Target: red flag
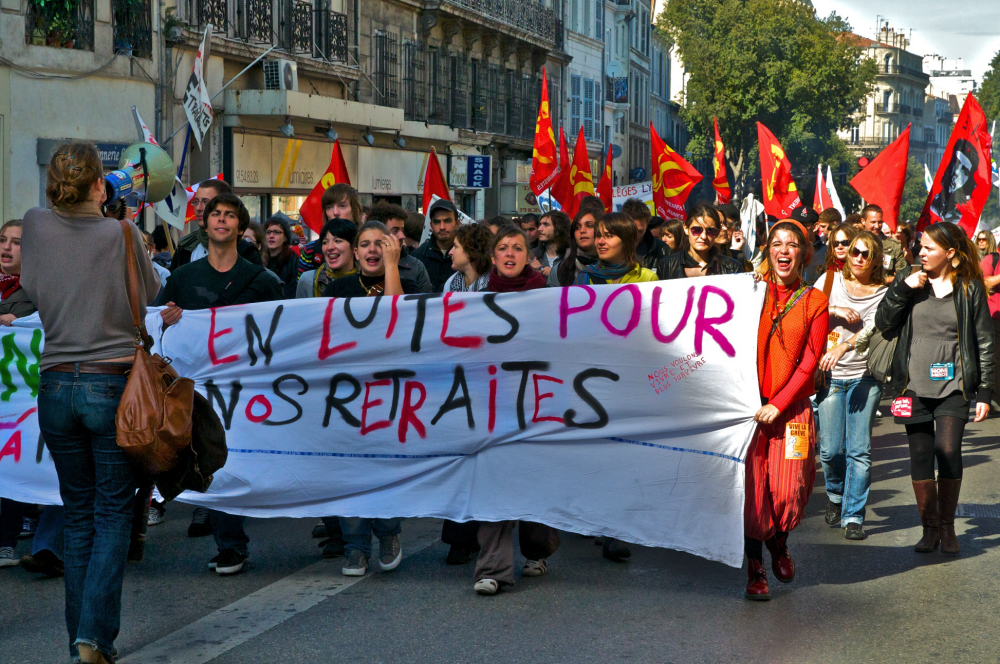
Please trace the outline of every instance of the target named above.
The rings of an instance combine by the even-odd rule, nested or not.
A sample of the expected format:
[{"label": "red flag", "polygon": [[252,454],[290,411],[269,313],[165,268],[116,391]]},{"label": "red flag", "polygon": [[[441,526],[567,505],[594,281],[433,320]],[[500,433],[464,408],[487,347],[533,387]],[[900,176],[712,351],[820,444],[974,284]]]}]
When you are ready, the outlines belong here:
[{"label": "red flag", "polygon": [[910,125],[897,138],[883,150],[865,167],[854,176],[849,184],[869,203],[878,205],[882,208],[884,221],[894,232],[896,228],[899,210],[905,183],[910,137]]},{"label": "red flag", "polygon": [[436,152],[432,147],[432,151],[428,158],[426,170],[423,185],[423,194],[422,203],[424,215],[427,211],[431,203],[432,196],[436,195],[440,198],[446,200],[451,201],[451,197],[439,162],[437,158]]},{"label": "red flag", "polygon": [[299,210],[301,219],[306,225],[316,233],[320,232],[326,220],[321,201],[324,192],[330,187],[336,184],[351,184],[347,169],[338,139],[333,144],[330,164],[323,175],[306,198]]},{"label": "red flag", "polygon": [[825,181],[822,172],[822,167],[820,163],[817,166],[817,174],[816,187],[814,192],[813,209],[817,212],[821,212],[831,207],[834,207]]},{"label": "red flag", "polygon": [[684,219],[686,215],[684,205],[693,188],[704,178],[697,170],[677,153],[664,143],[650,122],[652,157],[651,161],[654,213],[665,219]]},{"label": "red flag", "polygon": [[570,175],[571,169],[569,164],[568,147],[563,130],[560,127],[559,160],[560,167],[557,173],[557,179],[551,184],[550,193],[555,200],[559,202],[561,209],[569,214],[568,210],[571,206],[572,191],[572,187],[570,183]]},{"label": "red flag", "polygon": [[611,212],[613,208],[613,187],[612,183],[613,179],[612,170],[613,157],[611,144],[609,144],[604,167],[601,178],[596,189],[596,195],[602,200],[606,212]]},{"label": "red flag", "polygon": [[714,124],[715,139],[714,146],[714,174],[713,187],[716,192],[718,204],[729,204],[732,199],[731,189],[728,182],[726,170],[725,151],[721,138],[718,125],[717,118],[713,118]]},{"label": "red flag", "polygon": [[595,194],[592,174],[582,124],[579,131],[569,178],[571,190],[570,202],[571,210],[564,207],[564,211],[572,217],[576,215],[579,209],[580,201],[586,196]]},{"label": "red flag", "polygon": [[949,221],[960,225],[972,238],[991,190],[991,139],[986,117],[975,97],[970,92],[956,122],[916,228],[921,230],[928,225],[942,221]]},{"label": "red flag", "polygon": [[791,212],[802,204],[795,182],[791,175],[791,164],[778,140],[765,126],[757,121],[760,160],[763,189],[763,203],[766,213],[779,219],[788,218]]},{"label": "red flag", "polygon": [[541,99],[537,119],[534,140],[532,163],[532,169],[529,181],[529,185],[533,193],[537,196],[550,187],[559,174],[557,159],[557,152],[554,133],[551,121],[548,88],[545,69],[543,66],[542,73]]}]

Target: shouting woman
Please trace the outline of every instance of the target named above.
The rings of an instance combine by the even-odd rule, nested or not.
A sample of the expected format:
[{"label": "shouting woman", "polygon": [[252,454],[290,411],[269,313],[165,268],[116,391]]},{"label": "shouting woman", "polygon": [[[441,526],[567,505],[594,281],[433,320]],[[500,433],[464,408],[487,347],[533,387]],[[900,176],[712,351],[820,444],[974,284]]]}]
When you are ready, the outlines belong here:
[{"label": "shouting woman", "polygon": [[745,550],[748,560],[748,582],[745,593],[748,600],[766,600],[770,598],[762,551],[765,543],[771,555],[773,572],[780,581],[787,583],[794,579],[795,567],[787,545],[789,534],[801,520],[813,486],[815,475],[813,452],[815,424],[809,398],[814,392],[814,374],[823,351],[828,325],[828,297],[803,281],[811,248],[805,228],[797,221],[785,220],[774,224],[766,240],[767,291],[758,329],[757,366],[762,405],[754,417],[758,427],[746,457]]}]

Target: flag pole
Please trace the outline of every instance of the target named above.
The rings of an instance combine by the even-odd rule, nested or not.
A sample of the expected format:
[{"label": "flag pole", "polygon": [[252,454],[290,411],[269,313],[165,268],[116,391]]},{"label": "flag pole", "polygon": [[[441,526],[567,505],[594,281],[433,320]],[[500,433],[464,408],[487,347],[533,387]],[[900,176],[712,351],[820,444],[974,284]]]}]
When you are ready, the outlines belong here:
[{"label": "flag pole", "polygon": [[[259,56],[246,67],[236,75],[227,83],[214,95],[210,99],[210,101],[215,99],[223,92],[236,80],[248,71],[272,51],[279,47],[274,45]],[[176,135],[190,123],[187,120],[164,141],[164,144],[171,142]]]}]

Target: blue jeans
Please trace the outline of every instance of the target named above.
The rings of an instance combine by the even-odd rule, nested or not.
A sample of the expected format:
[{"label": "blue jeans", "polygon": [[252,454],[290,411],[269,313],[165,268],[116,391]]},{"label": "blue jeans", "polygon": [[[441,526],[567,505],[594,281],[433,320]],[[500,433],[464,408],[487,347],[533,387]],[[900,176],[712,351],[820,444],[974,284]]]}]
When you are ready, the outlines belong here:
[{"label": "blue jeans", "polygon": [[38,524],[37,530],[32,542],[32,556],[44,550],[48,550],[57,556],[60,560],[64,560],[64,544],[65,518],[64,507],[60,505],[50,505],[45,507]]},{"label": "blue jeans", "polygon": [[383,519],[370,519],[354,517],[340,517],[339,519],[345,543],[345,555],[349,556],[351,551],[359,550],[370,560],[372,547],[371,540],[373,534],[380,538],[401,534],[401,518]]},{"label": "blue jeans", "polygon": [[882,394],[882,386],[873,377],[868,376],[858,379],[831,379],[830,384],[817,394],[820,431],[820,455],[825,477],[826,492],[831,502],[842,504],[842,528],[849,523],[863,523],[870,486],[871,454],[871,434],[876,410]]},{"label": "blue jeans", "polygon": [[248,556],[248,548],[249,538],[246,534],[244,528],[245,517],[240,515],[233,515],[223,512],[209,509],[209,517],[213,535],[220,553],[226,550],[233,550],[244,556]]},{"label": "blue jeans", "polygon": [[115,415],[126,383],[126,377],[114,375],[57,373],[45,370],[41,375],[37,402],[39,425],[56,467],[64,509],[65,618],[69,635],[71,656],[76,656],[78,643],[90,644],[110,659],[114,651],[113,643],[119,632],[122,588],[132,523],[134,498],[137,487],[136,472],[116,441]]}]

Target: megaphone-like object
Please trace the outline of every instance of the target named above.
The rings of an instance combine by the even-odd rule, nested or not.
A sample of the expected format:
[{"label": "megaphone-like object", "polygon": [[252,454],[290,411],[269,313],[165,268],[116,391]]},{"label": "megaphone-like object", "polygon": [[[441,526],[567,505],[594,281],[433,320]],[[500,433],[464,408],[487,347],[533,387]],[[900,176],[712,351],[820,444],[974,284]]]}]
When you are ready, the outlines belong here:
[{"label": "megaphone-like object", "polygon": [[122,152],[118,169],[105,174],[107,203],[129,195],[134,195],[148,203],[160,202],[169,195],[174,183],[174,166],[171,158],[163,149],[150,143],[139,142],[131,145]]}]

